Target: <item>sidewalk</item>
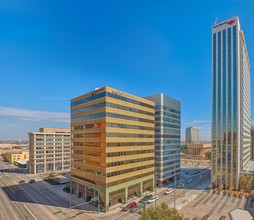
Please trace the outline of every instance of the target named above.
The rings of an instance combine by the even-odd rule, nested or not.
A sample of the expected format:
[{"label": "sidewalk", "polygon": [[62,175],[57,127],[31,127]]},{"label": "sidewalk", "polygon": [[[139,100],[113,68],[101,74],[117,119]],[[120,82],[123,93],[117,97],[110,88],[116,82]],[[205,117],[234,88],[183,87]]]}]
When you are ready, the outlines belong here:
[{"label": "sidewalk", "polygon": [[[129,200],[126,204],[120,203],[118,203],[110,207],[108,212],[106,213],[100,213],[96,215],[96,217],[101,218],[107,217],[113,215],[111,214],[116,214],[120,212],[125,206],[131,202],[135,202],[138,203],[141,199],[142,198],[147,195],[155,195],[155,190],[152,192],[150,192],[150,191],[146,193],[146,192],[140,197],[135,197]],[[164,187],[160,188],[156,188],[156,195],[162,194],[169,188],[167,187]]]},{"label": "sidewalk", "polygon": [[[192,201],[205,190],[207,186],[210,182],[211,181],[208,181],[203,184],[186,193],[184,197],[177,197],[176,202],[176,209],[180,210],[185,206],[187,205]],[[172,202],[170,205],[169,203],[169,207],[173,207],[174,204]]]},{"label": "sidewalk", "polygon": [[[71,194],[64,191],[62,190],[66,187],[70,185],[70,183],[67,183],[59,185],[52,185],[42,179],[40,176],[32,174],[28,174],[31,178],[35,179],[36,183],[38,183],[44,185],[47,189],[63,198],[70,202],[71,206],[72,206],[85,203],[85,200],[74,195],[71,195]],[[98,209],[90,204],[85,204],[81,207],[85,207],[87,212],[93,212],[97,210]]]}]

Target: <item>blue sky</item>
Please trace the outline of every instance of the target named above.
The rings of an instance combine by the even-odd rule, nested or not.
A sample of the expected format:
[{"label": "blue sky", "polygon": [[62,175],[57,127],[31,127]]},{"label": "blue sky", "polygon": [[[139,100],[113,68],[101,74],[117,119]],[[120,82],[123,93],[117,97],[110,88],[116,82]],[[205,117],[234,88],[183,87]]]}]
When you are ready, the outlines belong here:
[{"label": "blue sky", "polygon": [[239,0],[161,1],[103,1],[31,0],[13,1],[0,1],[0,140],[15,139],[27,140],[27,132],[35,131],[42,127],[69,127],[69,121],[70,99],[101,86],[107,85],[140,96],[146,96],[161,92],[181,101],[182,107],[182,140],[185,134],[184,129],[188,126],[192,125],[200,127],[200,140],[210,140],[211,100],[211,28],[217,16],[218,21],[237,15],[240,19],[241,27],[244,31],[251,64],[254,64],[254,0]]}]

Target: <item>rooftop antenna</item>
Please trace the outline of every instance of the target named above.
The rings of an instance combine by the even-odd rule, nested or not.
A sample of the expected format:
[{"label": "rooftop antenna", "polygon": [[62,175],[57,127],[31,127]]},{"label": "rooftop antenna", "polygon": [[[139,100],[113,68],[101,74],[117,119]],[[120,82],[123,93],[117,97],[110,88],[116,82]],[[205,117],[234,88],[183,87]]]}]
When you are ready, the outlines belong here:
[{"label": "rooftop antenna", "polygon": [[216,25],[217,23],[218,17],[216,17],[215,22]]}]

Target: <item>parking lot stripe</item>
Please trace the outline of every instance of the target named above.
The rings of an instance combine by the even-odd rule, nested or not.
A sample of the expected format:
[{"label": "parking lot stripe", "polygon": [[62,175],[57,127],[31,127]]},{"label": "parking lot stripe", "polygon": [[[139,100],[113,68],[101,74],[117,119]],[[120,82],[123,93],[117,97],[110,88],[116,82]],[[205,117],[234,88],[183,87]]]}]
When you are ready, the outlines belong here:
[{"label": "parking lot stripe", "polygon": [[[223,201],[219,199],[215,205],[213,207],[208,214],[210,217],[212,215],[215,210],[219,205],[219,204]],[[218,195],[217,197],[219,197]],[[216,199],[217,199],[217,198],[216,197]],[[212,203],[213,203],[213,202],[212,201]]]},{"label": "parking lot stripe", "polygon": [[195,207],[200,204],[201,201],[205,198],[206,194],[204,192],[203,196],[201,193],[201,196],[199,197],[200,199],[192,206]]},{"label": "parking lot stripe", "polygon": [[221,213],[223,209],[224,209],[226,204],[227,204],[230,199],[230,197],[228,196],[226,196],[226,200],[225,200],[220,208],[217,212],[217,213]]},{"label": "parking lot stripe", "polygon": [[208,198],[202,203],[205,204],[213,197],[213,193],[209,193]]}]

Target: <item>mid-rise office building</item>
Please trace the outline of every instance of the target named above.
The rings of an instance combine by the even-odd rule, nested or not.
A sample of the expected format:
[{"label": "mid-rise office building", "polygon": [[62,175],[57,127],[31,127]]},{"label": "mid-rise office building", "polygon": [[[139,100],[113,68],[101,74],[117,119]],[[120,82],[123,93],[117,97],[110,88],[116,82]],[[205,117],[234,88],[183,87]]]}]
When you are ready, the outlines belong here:
[{"label": "mid-rise office building", "polygon": [[120,202],[125,203],[134,196],[139,196],[148,190],[153,190],[154,184],[154,103],[146,99],[142,98],[108,87],[103,87],[72,99],[71,102],[71,142],[72,146],[71,163],[71,193],[88,201],[92,198],[97,198],[97,201],[107,212],[113,204]]},{"label": "mid-rise office building", "polygon": [[180,136],[181,114],[181,109],[180,102],[163,94],[158,94],[150,96],[145,97],[155,103],[155,175],[158,186],[162,186],[162,184],[168,180],[172,179],[176,176],[180,176]]},{"label": "mid-rise office building", "polygon": [[191,143],[198,143],[199,141],[199,129],[196,127],[193,126],[186,128],[186,144]]},{"label": "mid-rise office building", "polygon": [[70,169],[70,129],[54,128],[40,128],[38,132],[33,132],[29,133],[29,164],[28,164],[30,172],[34,174],[40,173],[44,173],[57,171],[61,171]]},{"label": "mid-rise office building", "polygon": [[240,189],[240,172],[244,170],[251,158],[251,129],[250,122],[251,118],[250,93],[250,64],[243,31],[241,30],[238,17],[233,17],[229,19],[213,25],[212,30],[212,150],[212,182],[216,185],[222,184],[227,188]]},{"label": "mid-rise office building", "polygon": [[23,151],[15,151],[9,152],[5,154],[5,159],[9,162],[13,163],[18,161],[19,160],[28,160],[29,158],[29,151],[25,150]]}]

